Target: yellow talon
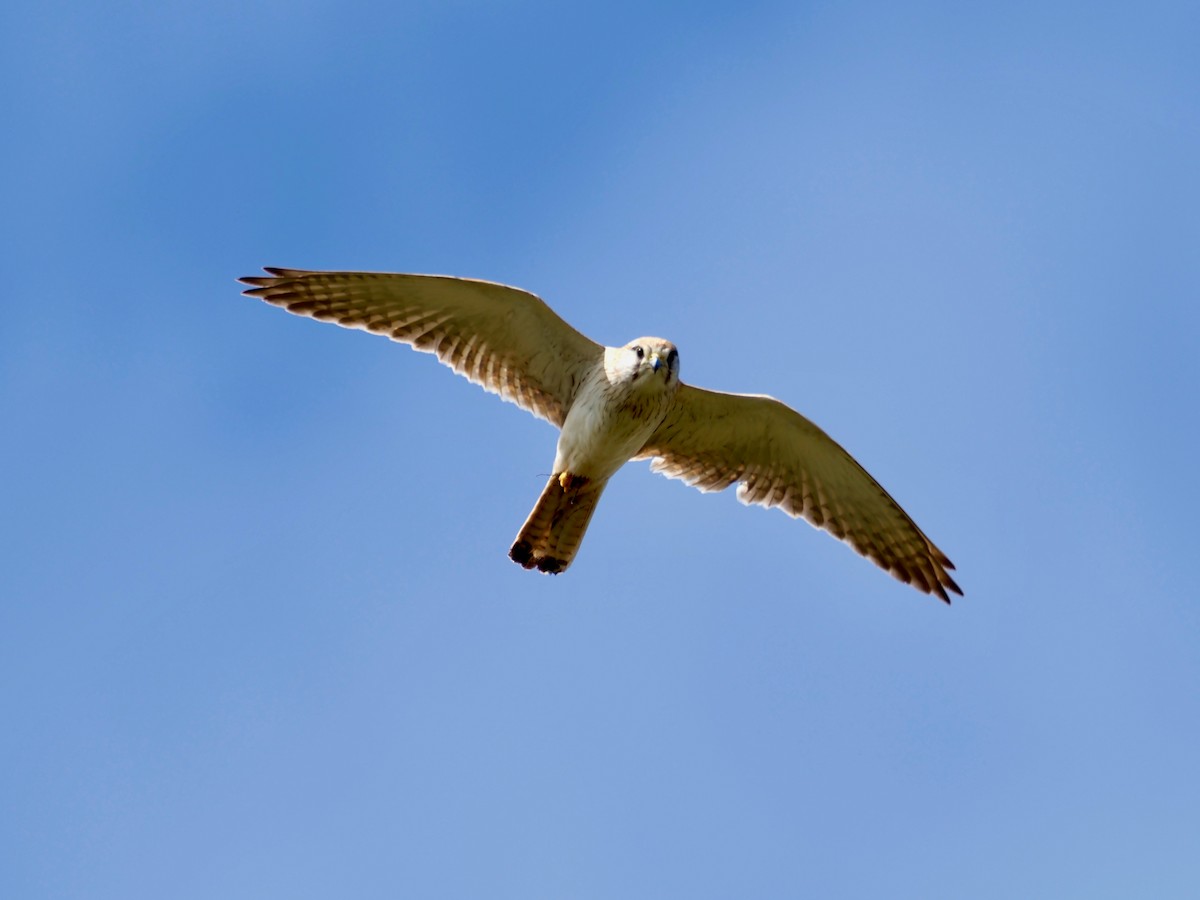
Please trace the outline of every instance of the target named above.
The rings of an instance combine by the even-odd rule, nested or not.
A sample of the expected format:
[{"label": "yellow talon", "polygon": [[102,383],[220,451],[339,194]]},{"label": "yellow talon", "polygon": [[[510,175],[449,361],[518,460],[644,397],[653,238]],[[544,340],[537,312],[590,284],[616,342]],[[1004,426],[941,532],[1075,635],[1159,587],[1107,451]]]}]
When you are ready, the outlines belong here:
[{"label": "yellow talon", "polygon": [[581,489],[587,484],[589,479],[583,476],[578,476],[568,472],[563,472],[557,476],[558,483],[564,492]]}]

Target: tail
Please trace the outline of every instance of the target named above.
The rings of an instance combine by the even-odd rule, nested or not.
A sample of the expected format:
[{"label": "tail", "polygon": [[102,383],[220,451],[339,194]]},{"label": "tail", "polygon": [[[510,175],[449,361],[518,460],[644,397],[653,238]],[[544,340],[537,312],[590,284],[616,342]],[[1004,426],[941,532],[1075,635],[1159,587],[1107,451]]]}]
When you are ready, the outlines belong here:
[{"label": "tail", "polygon": [[552,475],[510,550],[509,557],[527,569],[535,568],[544,573],[557,574],[567,569],[576,555],[607,480],[595,481],[565,474]]}]

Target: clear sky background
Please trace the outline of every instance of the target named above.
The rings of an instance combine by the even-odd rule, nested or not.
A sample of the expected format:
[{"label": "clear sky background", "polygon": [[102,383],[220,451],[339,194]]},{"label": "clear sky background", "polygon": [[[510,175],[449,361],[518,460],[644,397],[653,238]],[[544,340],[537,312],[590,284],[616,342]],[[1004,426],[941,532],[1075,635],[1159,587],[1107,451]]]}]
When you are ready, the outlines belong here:
[{"label": "clear sky background", "polygon": [[[1200,528],[1200,8],[1194,3],[258,3],[18,3],[0,11],[0,248],[5,278],[0,346],[0,897],[17,898],[1195,897],[1200,894]],[[434,272],[493,279],[534,290],[589,336],[610,344],[659,333],[680,345],[684,380],[714,388],[775,394],[813,419],[856,455],[956,562],[966,596],[949,608],[902,585],[809,525],[627,467],[608,490],[575,567],[557,579],[524,572],[505,556],[553,461],[555,430],[399,344],[294,317],[240,294],[234,279],[264,265]]]}]

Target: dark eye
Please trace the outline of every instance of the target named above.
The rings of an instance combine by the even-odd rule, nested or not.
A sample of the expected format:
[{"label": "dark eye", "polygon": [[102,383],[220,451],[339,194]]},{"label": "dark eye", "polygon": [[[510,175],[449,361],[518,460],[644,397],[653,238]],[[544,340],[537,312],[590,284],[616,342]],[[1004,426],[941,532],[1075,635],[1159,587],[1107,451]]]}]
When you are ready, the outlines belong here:
[{"label": "dark eye", "polygon": [[633,348],[639,360],[644,359],[644,349],[640,345]]},{"label": "dark eye", "polygon": [[674,366],[678,358],[678,353],[676,349],[671,349],[668,355],[668,366]]}]

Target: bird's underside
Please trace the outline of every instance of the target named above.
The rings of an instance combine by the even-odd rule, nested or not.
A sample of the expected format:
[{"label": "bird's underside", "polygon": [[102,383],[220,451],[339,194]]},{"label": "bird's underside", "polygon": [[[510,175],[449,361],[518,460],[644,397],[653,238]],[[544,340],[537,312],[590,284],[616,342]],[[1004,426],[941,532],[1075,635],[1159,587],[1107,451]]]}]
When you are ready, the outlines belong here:
[{"label": "bird's underside", "polygon": [[651,469],[706,491],[722,490],[737,482],[740,502],[778,508],[834,535],[902,581],[949,603],[949,592],[963,593],[950,575],[953,565],[871,476],[831,438],[804,417],[772,397],[713,392],[680,383],[678,354],[671,342],[644,337],[621,348],[603,347],[572,328],[534,294],[491,282],[440,276],[267,268],[268,275],[241,278],[249,294],[297,314],[377,333],[432,354],[463,376],[557,426],[561,432],[552,476],[509,552],[513,561],[551,574],[563,571],[572,563],[607,481],[628,459],[650,459]]}]

